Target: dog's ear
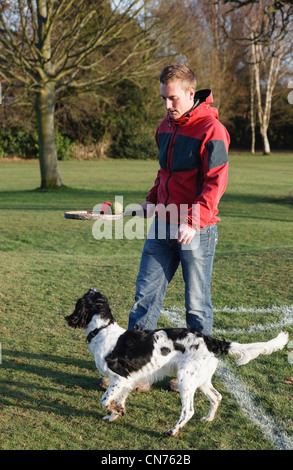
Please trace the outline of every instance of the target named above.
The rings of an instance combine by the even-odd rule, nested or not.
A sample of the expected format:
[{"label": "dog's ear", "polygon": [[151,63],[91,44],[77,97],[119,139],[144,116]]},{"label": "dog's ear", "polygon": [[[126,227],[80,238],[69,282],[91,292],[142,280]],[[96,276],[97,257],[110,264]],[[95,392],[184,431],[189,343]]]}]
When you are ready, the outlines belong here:
[{"label": "dog's ear", "polygon": [[76,304],[75,309],[71,315],[65,317],[65,319],[70,327],[77,328],[85,328],[87,324],[88,324],[92,317],[90,314],[87,303],[86,299],[83,297],[78,300]]},{"label": "dog's ear", "polygon": [[89,305],[88,307],[92,313],[92,314],[96,314],[100,316],[103,320],[112,322],[112,324],[115,320],[112,314],[107,297],[94,289],[90,289],[86,295],[85,297],[87,298]]},{"label": "dog's ear", "polygon": [[65,317],[66,322],[67,320],[68,325],[74,328],[85,328],[86,326],[91,320],[94,315],[99,315],[103,318],[112,321],[114,321],[111,311],[109,306],[107,297],[102,294],[95,289],[92,288],[81,298],[77,301],[74,312],[70,315]]}]

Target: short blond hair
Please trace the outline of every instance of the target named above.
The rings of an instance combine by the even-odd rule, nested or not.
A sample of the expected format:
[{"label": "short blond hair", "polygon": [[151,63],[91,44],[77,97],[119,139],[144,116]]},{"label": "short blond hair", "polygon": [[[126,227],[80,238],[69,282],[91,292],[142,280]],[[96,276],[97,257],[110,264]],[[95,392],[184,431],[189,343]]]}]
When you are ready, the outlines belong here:
[{"label": "short blond hair", "polygon": [[160,83],[165,84],[169,84],[177,80],[181,81],[182,88],[187,91],[191,88],[196,89],[196,78],[195,74],[191,68],[185,65],[177,64],[169,65],[165,67],[161,72],[159,76]]}]

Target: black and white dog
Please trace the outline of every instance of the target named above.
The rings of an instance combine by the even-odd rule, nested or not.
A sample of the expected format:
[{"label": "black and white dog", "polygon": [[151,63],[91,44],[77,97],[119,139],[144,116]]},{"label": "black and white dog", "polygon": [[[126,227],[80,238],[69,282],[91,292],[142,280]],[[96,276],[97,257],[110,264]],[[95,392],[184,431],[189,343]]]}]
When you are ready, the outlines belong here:
[{"label": "black and white dog", "polygon": [[207,416],[200,419],[204,421],[212,421],[222,398],[220,393],[212,386],[211,379],[217,367],[218,361],[217,356],[224,354],[230,354],[240,357],[235,363],[242,365],[247,363],[261,354],[269,354],[284,347],[288,341],[288,333],[281,333],[275,338],[267,342],[258,343],[242,344],[220,340],[201,334],[196,329],[180,328],[160,329],[151,331],[138,329],[126,330],[120,327],[116,322],[112,314],[106,297],[94,289],[90,289],[84,296],[77,301],[74,312],[65,318],[69,326],[76,328],[84,328],[89,348],[95,359],[96,367],[102,375],[111,379],[109,387],[102,397],[102,405],[112,413],[102,418],[111,422],[125,414],[125,404],[127,396],[136,386],[141,381],[152,383],[162,378],[170,372],[177,372],[182,408],[180,417],[175,426],[164,433],[167,436],[176,436],[182,428],[194,414],[193,401],[195,391],[198,387],[210,401],[210,408]]}]

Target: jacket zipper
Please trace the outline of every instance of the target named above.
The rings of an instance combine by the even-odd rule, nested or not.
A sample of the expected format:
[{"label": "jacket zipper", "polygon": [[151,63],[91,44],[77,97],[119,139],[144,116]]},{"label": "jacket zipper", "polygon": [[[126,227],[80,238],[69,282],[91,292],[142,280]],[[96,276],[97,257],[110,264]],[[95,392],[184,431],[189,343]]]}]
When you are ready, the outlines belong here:
[{"label": "jacket zipper", "polygon": [[166,186],[167,197],[165,202],[165,206],[166,208],[167,204],[169,198],[169,194],[168,185],[169,181],[172,176],[171,159],[171,155],[173,158],[174,149],[172,150],[173,145],[178,129],[178,125],[176,125],[176,128],[171,140],[170,145],[170,149],[169,158],[167,162],[167,165],[169,169],[170,174],[166,182],[165,188]]}]

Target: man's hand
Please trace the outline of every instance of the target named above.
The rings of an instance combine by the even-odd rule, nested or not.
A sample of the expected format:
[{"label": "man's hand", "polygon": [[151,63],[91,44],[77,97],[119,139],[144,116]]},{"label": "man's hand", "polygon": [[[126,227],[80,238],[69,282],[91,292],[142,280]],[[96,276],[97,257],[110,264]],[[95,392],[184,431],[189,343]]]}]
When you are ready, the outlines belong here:
[{"label": "man's hand", "polygon": [[143,203],[142,202],[141,206],[143,210],[143,214],[142,217],[149,218],[154,214],[155,206],[153,203],[147,201]]},{"label": "man's hand", "polygon": [[186,224],[181,224],[178,229],[178,242],[184,244],[189,244],[192,240],[196,232],[196,230]]}]

